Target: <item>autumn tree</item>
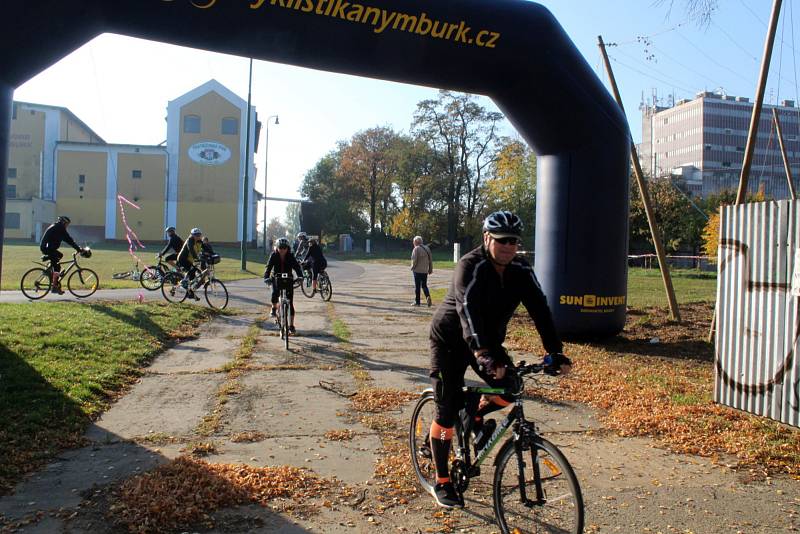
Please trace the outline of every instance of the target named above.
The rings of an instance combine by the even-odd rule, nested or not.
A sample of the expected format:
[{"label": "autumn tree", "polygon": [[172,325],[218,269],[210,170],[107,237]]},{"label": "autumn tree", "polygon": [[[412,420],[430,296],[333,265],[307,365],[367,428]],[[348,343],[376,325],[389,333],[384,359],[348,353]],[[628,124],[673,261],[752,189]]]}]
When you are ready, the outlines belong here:
[{"label": "autumn tree", "polygon": [[495,161],[493,167],[494,178],[486,182],[487,212],[499,210],[510,210],[516,214],[522,219],[526,235],[531,237],[525,244],[532,249],[535,220],[536,178],[536,155],[525,143],[517,139],[503,139]]}]

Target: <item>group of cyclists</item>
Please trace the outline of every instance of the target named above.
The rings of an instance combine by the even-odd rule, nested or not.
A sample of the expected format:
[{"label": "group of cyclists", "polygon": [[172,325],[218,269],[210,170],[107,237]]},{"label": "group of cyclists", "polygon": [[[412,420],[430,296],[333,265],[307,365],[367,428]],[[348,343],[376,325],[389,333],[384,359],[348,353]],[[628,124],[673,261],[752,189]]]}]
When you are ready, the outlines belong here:
[{"label": "group of cyclists", "polygon": [[[463,507],[463,499],[450,479],[449,457],[456,419],[464,405],[463,387],[466,370],[469,366],[490,386],[498,388],[511,387],[506,369],[513,364],[504,346],[508,324],[519,304],[523,304],[534,322],[547,354],[543,362],[551,375],[566,374],[571,370],[571,360],[562,354],[563,349],[545,296],[530,264],[517,254],[522,234],[522,222],[518,216],[508,211],[497,211],[485,218],[483,225],[483,244],[460,258],[445,298],[434,313],[430,327],[430,375],[436,406],[436,415],[429,432],[430,454],[436,470],[436,484],[432,491],[436,504],[446,508]],[[267,263],[264,275],[265,283],[274,275],[295,273],[302,279],[304,267],[312,272],[314,292],[317,288],[317,277],[327,264],[318,242],[300,231],[292,247],[286,238],[278,239]],[[195,263],[202,261],[203,253],[211,250],[200,229],[195,227],[184,243],[171,226],[166,228],[168,240],[159,257],[172,250],[163,260],[176,263],[186,272],[183,282],[189,287],[198,270]],[[66,241],[83,255],[91,252],[77,245],[67,231],[70,219],[64,215],[44,232],[40,249],[53,263],[54,277],[58,277],[61,241]],[[495,395],[485,395],[472,414],[474,435],[479,439],[492,434],[495,422],[484,417],[509,405],[513,399]],[[279,296],[276,284],[272,283],[271,316],[275,316]],[[293,293],[290,288],[287,295],[292,307],[290,333],[295,334]]]}]

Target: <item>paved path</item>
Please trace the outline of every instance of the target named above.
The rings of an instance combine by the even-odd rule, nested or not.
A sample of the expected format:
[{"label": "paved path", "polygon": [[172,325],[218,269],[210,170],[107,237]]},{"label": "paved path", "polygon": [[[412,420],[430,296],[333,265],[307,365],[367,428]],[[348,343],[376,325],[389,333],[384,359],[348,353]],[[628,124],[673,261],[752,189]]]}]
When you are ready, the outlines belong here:
[{"label": "paved path", "polygon": [[[330,262],[335,294],[331,303],[296,295],[298,335],[285,352],[272,322],[260,322],[266,293],[259,279],[230,283],[232,305],[244,313],[215,319],[198,338],[171,349],[155,360],[141,380],[88,430],[91,446],[61,454],[57,460],[19,485],[14,495],[0,499],[0,514],[17,519],[37,511],[76,507],[97,487],[124,478],[175,457],[194,442],[214,442],[217,451],[207,461],[258,465],[294,464],[369,490],[379,484],[374,471],[382,449],[381,435],[346,416],[353,411],[349,400],[320,387],[320,381],[336,385],[341,391],[356,391],[360,381],[368,377],[370,386],[417,391],[427,386],[427,331],[432,308],[412,308],[413,288],[409,271],[401,266]],[[585,493],[588,532],[658,532],[733,533],[787,532],[798,525],[797,483],[786,479],[745,481],[742,476],[698,458],[671,454],[655,448],[649,440],[621,438],[604,433],[593,412],[580,405],[547,405],[530,402],[526,412],[537,420],[550,439],[559,445],[575,467]],[[427,494],[383,513],[373,491],[359,508],[335,507],[299,521],[253,505],[218,513],[221,532],[424,532],[441,524]],[[467,510],[448,513],[460,532],[494,532],[489,495],[469,494]],[[22,532],[112,532],[101,516],[81,512],[66,524],[48,515]],[[233,362],[243,337],[250,335],[257,340],[252,357],[236,382],[238,390],[221,405],[218,394],[228,379],[224,366]],[[356,433],[352,441],[330,442],[322,437],[326,431],[348,428]],[[342,321],[351,333],[347,343],[333,336],[333,321]],[[451,271],[438,271],[430,278],[432,288],[448,285]],[[137,290],[118,290],[108,296],[134,299]],[[262,433],[256,442],[235,439],[245,433]],[[408,409],[386,415],[406,422]]]}]

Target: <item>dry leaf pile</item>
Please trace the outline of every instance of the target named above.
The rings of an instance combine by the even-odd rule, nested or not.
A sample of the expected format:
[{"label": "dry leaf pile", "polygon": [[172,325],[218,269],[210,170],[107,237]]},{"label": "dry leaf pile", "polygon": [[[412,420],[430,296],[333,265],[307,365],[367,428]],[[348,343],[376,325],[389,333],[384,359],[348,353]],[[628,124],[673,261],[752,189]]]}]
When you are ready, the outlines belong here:
[{"label": "dry leaf pile", "polygon": [[221,508],[246,503],[257,503],[265,505],[276,499],[292,500],[283,509],[289,509],[309,499],[330,494],[339,489],[341,499],[350,492],[335,480],[322,478],[304,469],[289,466],[261,467],[227,464],[213,464],[187,457],[180,457],[151,471],[127,480],[114,491],[114,502],[110,507],[108,517],[134,533],[161,532],[193,525],[212,526],[210,513]]},{"label": "dry leaf pile", "polygon": [[[603,422],[622,436],[652,436],[673,451],[711,457],[734,455],[739,466],[766,475],[781,473],[800,478],[800,432],[768,420],[713,403],[713,346],[705,342],[712,310],[709,304],[682,305],[683,323],[679,325],[668,320],[665,311],[655,308],[630,312],[624,333],[607,342],[591,344],[568,344],[565,350],[575,363],[571,377],[559,380],[556,388],[531,388],[532,393],[548,399],[579,401],[604,410]],[[512,348],[542,354],[537,337],[527,320],[517,317],[513,323]],[[659,343],[649,343],[655,337],[659,338]]]},{"label": "dry leaf pile", "polygon": [[382,412],[401,408],[405,404],[417,398],[419,394],[392,388],[362,388],[354,395],[351,398],[354,407],[357,411],[366,412]]},{"label": "dry leaf pile", "polygon": [[352,440],[355,434],[352,430],[348,429],[344,429],[342,430],[333,430],[327,431],[324,435],[325,438],[330,441],[347,441]]}]

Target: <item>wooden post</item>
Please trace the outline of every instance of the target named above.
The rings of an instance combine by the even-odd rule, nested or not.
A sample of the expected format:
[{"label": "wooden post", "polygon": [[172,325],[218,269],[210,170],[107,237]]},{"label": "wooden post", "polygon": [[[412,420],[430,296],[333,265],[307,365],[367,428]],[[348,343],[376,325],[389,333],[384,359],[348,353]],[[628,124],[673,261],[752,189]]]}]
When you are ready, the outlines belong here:
[{"label": "wooden post", "polygon": [[746,197],[750,169],[755,149],[758,128],[763,104],[763,100],[768,74],[775,36],[782,0],[774,0],[769,28],[766,39],[757,89],[749,129],[745,153],[742,165],[738,190],[735,204],[743,203]]},{"label": "wooden post", "polygon": [[792,200],[796,200],[796,193],[793,181],[790,165],[785,147],[780,123],[777,111],[774,107],[772,113],[778,139],[784,164],[790,195]]},{"label": "wooden post", "polygon": [[[635,145],[631,138],[631,158],[633,163],[636,180],[639,187],[653,241],[658,259],[661,274],[668,300],[671,315],[673,320],[681,322],[680,315],[669,270],[667,265],[663,246],[658,231],[646,183],[644,179]],[[598,43],[613,92],[615,97],[624,115],[624,107],[606,51],[602,36],[598,36]]]}]

